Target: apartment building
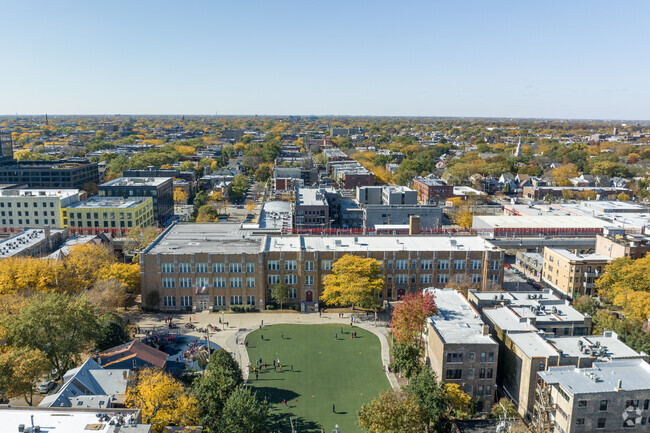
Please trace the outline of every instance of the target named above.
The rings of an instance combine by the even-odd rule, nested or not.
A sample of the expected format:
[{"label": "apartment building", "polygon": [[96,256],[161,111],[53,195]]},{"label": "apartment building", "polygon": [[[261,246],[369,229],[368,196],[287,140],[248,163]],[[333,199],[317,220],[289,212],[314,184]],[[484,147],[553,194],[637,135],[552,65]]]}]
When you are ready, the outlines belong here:
[{"label": "apartment building", "polygon": [[579,254],[573,253],[565,249],[545,247],[543,252],[544,258],[542,274],[542,280],[547,283],[562,295],[572,298],[578,295],[590,295],[595,294],[595,280],[602,274],[604,269],[612,260],[610,257],[598,254]]},{"label": "apartment building", "polygon": [[447,185],[443,180],[435,178],[423,177],[418,176],[414,178],[412,187],[417,191],[419,204],[428,205],[435,205],[444,204],[447,199],[454,196],[454,187],[451,185]]},{"label": "apartment building", "polygon": [[495,400],[497,369],[499,353],[499,345],[489,334],[489,329],[482,321],[476,311],[460,292],[452,289],[428,289],[435,296],[438,313],[427,320],[427,361],[442,381],[459,385],[461,389],[471,396],[476,405],[477,411],[489,411]]},{"label": "apartment building", "polygon": [[93,197],[86,201],[74,203],[62,209],[63,224],[74,232],[79,233],[85,233],[110,232],[118,234],[122,234],[132,228],[156,226],[156,221],[154,217],[152,198],[148,197],[134,197],[130,198],[114,197]]},{"label": "apartment building", "polygon": [[61,209],[79,201],[81,196],[78,189],[31,189],[0,189],[0,219],[2,231],[11,231],[28,227],[42,227],[63,228],[61,213]]},{"label": "apartment building", "polygon": [[624,257],[629,257],[633,259],[643,258],[650,250],[650,236],[639,234],[626,234],[628,235],[606,236],[598,235],[596,239],[596,244],[595,253],[613,259]]},{"label": "apartment building", "polygon": [[334,188],[330,187],[320,187],[318,188],[299,188],[295,197],[295,211],[294,215],[296,228],[318,228],[323,229],[330,228],[330,222],[329,205],[327,196],[336,194]]},{"label": "apartment building", "polygon": [[590,368],[581,368],[573,366],[555,367],[538,373],[533,418],[533,425],[536,431],[560,433],[597,432],[624,432],[647,431],[650,414],[650,365],[642,359],[621,359],[607,362],[594,362]]},{"label": "apartment building", "polygon": [[107,197],[121,197],[125,198],[138,197],[151,197],[153,203],[154,217],[159,225],[163,225],[169,222],[173,218],[174,205],[173,194],[174,186],[172,177],[121,177],[105,183],[98,187],[99,195]]},{"label": "apartment building", "polygon": [[25,184],[32,188],[84,189],[86,184],[95,184],[99,183],[99,172],[97,163],[91,163],[86,160],[73,159],[71,160],[49,161],[22,161],[17,164],[11,164],[0,166],[0,184],[14,183],[19,184]]},{"label": "apartment building", "polygon": [[[276,284],[282,282],[290,287],[290,301],[310,305],[318,301],[322,288],[322,278],[331,272],[333,263],[345,254],[351,254],[374,258],[381,262],[385,286],[378,300],[397,300],[408,292],[437,285],[443,287],[452,281],[471,282],[484,289],[503,281],[503,252],[482,238],[469,236],[449,237],[414,236],[280,236],[248,237],[239,229],[239,224],[175,224],[141,255],[141,283],[143,298],[147,305],[169,310],[194,307],[201,309],[227,308],[233,305],[255,305],[262,308],[270,297],[269,290]],[[203,295],[199,301],[196,296]]]},{"label": "apartment building", "polygon": [[504,349],[500,355],[500,365],[498,381],[500,387],[511,400],[518,406],[518,411],[521,416],[531,420],[533,416],[535,397],[535,389],[538,377],[538,372],[548,370],[553,367],[562,366],[574,366],[578,368],[590,368],[596,360],[602,362],[618,359],[647,359],[647,355],[638,353],[619,340],[617,334],[607,330],[603,335],[596,335],[565,337],[557,337],[547,336],[543,333],[533,332],[518,332],[508,333]]},{"label": "apartment building", "polygon": [[367,186],[357,188],[356,193],[357,201],[361,207],[363,218],[363,228],[372,229],[382,225],[402,226],[408,225],[411,216],[419,216],[421,229],[440,228],[442,217],[442,208],[434,205],[417,205],[417,191],[403,186]]}]

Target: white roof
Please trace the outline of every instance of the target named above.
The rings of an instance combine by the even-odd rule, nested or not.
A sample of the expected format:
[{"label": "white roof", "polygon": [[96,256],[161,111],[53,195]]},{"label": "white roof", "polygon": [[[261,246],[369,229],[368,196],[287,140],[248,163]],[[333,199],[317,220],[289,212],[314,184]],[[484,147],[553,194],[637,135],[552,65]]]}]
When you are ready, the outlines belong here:
[{"label": "white roof", "polygon": [[429,324],[436,329],[445,343],[450,343],[497,344],[490,335],[483,335],[483,323],[478,313],[462,295],[461,293],[453,289],[432,289],[425,289],[434,294],[436,305],[438,309],[438,314],[429,318]]},{"label": "white roof", "polygon": [[341,252],[366,251],[484,251],[499,250],[495,246],[479,236],[457,236],[453,237],[439,236],[401,236],[368,235],[364,236],[330,236],[326,237],[312,236],[300,236],[268,237],[263,246],[263,251],[300,251],[302,247],[307,251],[337,251]]},{"label": "white roof", "polygon": [[[558,216],[554,215],[540,216],[525,216],[474,216],[474,227],[510,228],[603,228],[612,224],[596,218],[584,216]],[[482,225],[475,224],[480,221]]]},{"label": "white roof", "polygon": [[[6,239],[0,241],[0,259],[11,257],[18,254],[27,249],[34,247],[45,240],[45,233],[44,229],[27,229],[21,233]],[[62,232],[65,230],[59,229],[51,229],[51,236],[58,232]]]},{"label": "white roof", "polygon": [[650,396],[650,364],[640,359],[613,360],[608,362],[594,362],[592,368],[560,367],[554,367],[546,371],[537,373],[542,379],[551,384],[559,384],[563,390],[572,395],[609,392],[617,392],[618,383],[620,379],[623,391],[632,391],[647,390]]},{"label": "white roof", "polygon": [[79,190],[75,189],[35,189],[4,189],[0,190],[0,197],[5,198],[32,197],[55,197],[62,198],[73,197],[79,193]]},{"label": "white roof", "polygon": [[[3,432],[17,432],[20,424],[31,427],[31,415],[35,426],[40,426],[42,432],[53,433],[88,433],[89,431],[101,433],[115,433],[119,432],[142,433],[147,433],[151,431],[151,425],[145,424],[129,425],[129,427],[113,425],[106,421],[101,420],[97,417],[98,409],[62,409],[31,407],[21,408],[0,408],[0,423]],[[131,409],[119,409],[109,410],[103,409],[102,413],[110,417],[121,414],[128,416],[131,413],[136,413]]]},{"label": "white roof", "polygon": [[550,250],[572,261],[593,261],[597,262],[608,261],[613,261],[610,257],[604,255],[598,254],[576,254],[565,249],[561,248],[554,248],[546,247]]}]

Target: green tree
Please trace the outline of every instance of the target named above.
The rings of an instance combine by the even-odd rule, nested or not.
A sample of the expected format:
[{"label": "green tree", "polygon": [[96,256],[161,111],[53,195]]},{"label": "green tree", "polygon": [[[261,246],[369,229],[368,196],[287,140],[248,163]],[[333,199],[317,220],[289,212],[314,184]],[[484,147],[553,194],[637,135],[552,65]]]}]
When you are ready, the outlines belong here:
[{"label": "green tree", "polygon": [[260,401],[257,397],[256,393],[252,392],[248,389],[237,389],[229,396],[224,405],[222,415],[219,424],[219,431],[231,433],[265,433],[269,432],[269,408],[266,401]]},{"label": "green tree", "polygon": [[239,174],[234,177],[232,184],[231,198],[235,200],[242,198],[244,196],[245,192],[248,187],[250,182],[247,176]]},{"label": "green tree", "polygon": [[332,268],[333,273],[323,277],[323,291],[320,299],[331,305],[344,306],[353,306],[358,305],[369,308],[375,305],[378,294],[383,290],[384,282],[381,272],[381,264],[378,260],[371,258],[365,258],[348,254],[345,254],[335,262]]},{"label": "green tree", "polygon": [[436,374],[428,367],[424,367],[422,371],[411,379],[409,384],[405,387],[405,391],[413,397],[425,413],[426,417],[427,428],[433,424],[435,431],[444,431],[444,426],[448,423],[447,414],[448,401],[443,388],[437,378]]},{"label": "green tree", "polygon": [[95,350],[99,351],[103,351],[119,345],[128,342],[130,338],[124,322],[118,315],[112,312],[106,312],[98,320],[99,327],[95,343]]},{"label": "green tree", "polygon": [[421,360],[422,352],[418,342],[410,342],[402,343],[396,342],[391,349],[391,353],[393,360],[391,368],[397,372],[401,373],[405,378],[409,379],[420,372],[422,368]]},{"label": "green tree", "polygon": [[385,391],[376,398],[369,404],[363,405],[361,409],[358,413],[359,419],[358,421],[359,425],[370,433],[423,433],[426,423],[426,415],[414,398],[404,391]]},{"label": "green tree", "polygon": [[272,173],[271,169],[268,165],[264,164],[258,167],[255,171],[254,176],[254,180],[257,182],[265,182],[271,177]]},{"label": "green tree", "polygon": [[274,300],[280,303],[280,309],[282,309],[282,305],[288,300],[289,296],[289,287],[283,283],[279,283],[273,286],[271,295]]},{"label": "green tree", "polygon": [[7,334],[7,342],[14,347],[23,347],[41,350],[45,355],[59,376],[79,362],[81,353],[90,348],[98,333],[98,325],[95,306],[90,303],[85,296],[72,296],[65,294],[41,294],[33,296],[18,315],[9,319]]},{"label": "green tree", "polygon": [[501,398],[498,403],[495,403],[492,407],[491,412],[491,416],[496,419],[504,416],[504,408],[505,410],[505,416],[512,418],[518,417],[518,413],[514,403],[506,398]]},{"label": "green tree", "polygon": [[219,431],[219,424],[225,404],[228,399],[234,391],[240,387],[243,382],[243,377],[239,366],[230,353],[223,349],[220,349],[213,353],[209,360],[208,366],[202,377],[198,379],[194,382],[193,389],[194,394],[199,402],[200,410],[201,423],[211,431]]}]

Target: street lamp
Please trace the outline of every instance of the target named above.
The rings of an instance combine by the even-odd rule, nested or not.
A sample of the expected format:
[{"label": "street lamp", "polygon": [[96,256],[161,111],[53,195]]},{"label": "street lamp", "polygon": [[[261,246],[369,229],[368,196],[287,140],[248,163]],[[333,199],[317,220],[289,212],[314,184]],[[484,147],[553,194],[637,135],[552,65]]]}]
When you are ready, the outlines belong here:
[{"label": "street lamp", "polygon": [[340,431],[339,427],[337,423],[335,426],[335,429],[331,431],[333,432],[331,433],[341,433],[341,429]]}]

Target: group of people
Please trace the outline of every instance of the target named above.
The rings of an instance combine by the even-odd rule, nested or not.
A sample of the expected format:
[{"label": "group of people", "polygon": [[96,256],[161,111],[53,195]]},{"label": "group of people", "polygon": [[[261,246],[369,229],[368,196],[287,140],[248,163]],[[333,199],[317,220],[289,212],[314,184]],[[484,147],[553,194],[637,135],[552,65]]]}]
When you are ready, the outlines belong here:
[{"label": "group of people", "polygon": [[[273,360],[272,364],[264,363],[261,357],[255,361],[255,367],[249,362],[248,366],[249,371],[252,371],[255,375],[256,381],[259,377],[259,373],[264,372],[272,367],[274,372],[278,371],[282,372],[283,365],[280,362],[279,357],[277,360]],[[290,372],[294,372],[293,365],[292,363],[290,366]]]}]

